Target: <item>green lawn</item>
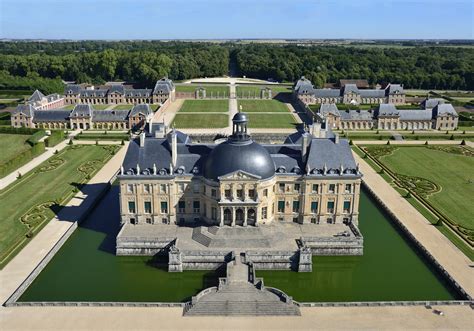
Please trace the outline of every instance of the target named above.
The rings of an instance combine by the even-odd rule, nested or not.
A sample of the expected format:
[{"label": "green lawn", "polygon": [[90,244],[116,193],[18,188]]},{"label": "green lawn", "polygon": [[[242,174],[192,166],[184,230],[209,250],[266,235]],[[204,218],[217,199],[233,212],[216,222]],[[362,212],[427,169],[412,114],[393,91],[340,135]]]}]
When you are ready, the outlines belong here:
[{"label": "green lawn", "polygon": [[0,133],[0,163],[4,162],[11,159],[11,158],[20,153],[31,148],[30,144],[26,142],[30,135],[10,134],[6,134]]},{"label": "green lawn", "polygon": [[275,100],[238,100],[238,109],[243,112],[250,113],[269,112],[288,113],[289,110],[285,103]]},{"label": "green lawn", "polygon": [[96,110],[104,110],[109,107],[113,105],[104,104],[100,104],[98,105],[92,105],[92,107]]},{"label": "green lawn", "polygon": [[228,126],[228,115],[224,114],[180,114],[178,113],[175,117],[171,126],[178,128],[222,128]]},{"label": "green lawn", "polygon": [[122,105],[118,105],[113,108],[115,110],[128,110],[132,109],[133,105],[129,104],[126,104]]},{"label": "green lawn", "polygon": [[76,105],[66,105],[62,107],[61,108],[61,109],[68,110],[73,110],[75,106]]},{"label": "green lawn", "polygon": [[[427,200],[431,202],[436,208],[460,225],[469,229],[474,230],[474,204],[470,197],[474,197],[474,156],[467,156],[420,146],[421,147],[399,147],[390,155],[381,157],[380,160],[391,170],[399,174],[424,178],[437,184],[441,187],[440,191],[428,196]],[[457,146],[445,147],[447,151],[453,151],[462,147]]]},{"label": "green lawn", "polygon": [[266,86],[262,85],[241,85],[236,87],[236,92],[238,97],[255,97],[253,96],[259,97],[262,89],[267,87],[271,89],[272,91],[273,98],[276,94],[281,93],[289,93],[293,92],[291,86],[270,85]]},{"label": "green lawn", "polygon": [[43,163],[32,171],[0,192],[0,199],[2,206],[0,210],[0,268],[20,250],[39,229],[51,219],[59,209],[63,205],[74,195],[73,191],[77,185],[87,182],[104,164],[112,155],[112,150],[116,150],[118,146],[73,145],[67,148]]},{"label": "green lawn", "polygon": [[204,112],[228,112],[229,102],[226,100],[185,100],[179,112],[181,113]]},{"label": "green lawn", "polygon": [[296,122],[294,118],[291,114],[261,114],[249,113],[249,124],[248,124],[250,128],[295,128]]},{"label": "green lawn", "polygon": [[176,92],[181,92],[194,93],[197,88],[201,87],[205,89],[206,89],[206,96],[209,97],[216,97],[217,95],[222,96],[226,95],[224,96],[228,97],[229,95],[229,87],[225,85],[210,85],[200,84],[202,85],[196,84],[188,84],[184,85],[177,85],[176,88]]}]

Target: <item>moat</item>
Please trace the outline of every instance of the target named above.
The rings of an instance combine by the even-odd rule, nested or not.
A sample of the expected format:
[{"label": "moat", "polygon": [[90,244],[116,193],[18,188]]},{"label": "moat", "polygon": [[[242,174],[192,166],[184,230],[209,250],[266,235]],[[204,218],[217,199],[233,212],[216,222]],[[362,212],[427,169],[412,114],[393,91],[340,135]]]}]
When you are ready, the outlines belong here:
[{"label": "moat", "polygon": [[[154,260],[149,257],[115,257],[115,238],[119,230],[118,187],[114,186],[89,217],[71,237],[18,301],[111,301],[134,302],[179,302],[186,301],[203,289],[217,284],[218,278],[224,276],[225,271],[186,271],[182,273],[167,273],[167,261]],[[367,192],[361,191],[359,227],[365,239],[363,256],[342,257],[313,257],[313,270],[310,274],[287,271],[258,271],[257,276],[264,278],[265,285],[279,288],[298,301],[333,302],[362,301],[453,300],[461,298],[416,251],[391,222]]]}]

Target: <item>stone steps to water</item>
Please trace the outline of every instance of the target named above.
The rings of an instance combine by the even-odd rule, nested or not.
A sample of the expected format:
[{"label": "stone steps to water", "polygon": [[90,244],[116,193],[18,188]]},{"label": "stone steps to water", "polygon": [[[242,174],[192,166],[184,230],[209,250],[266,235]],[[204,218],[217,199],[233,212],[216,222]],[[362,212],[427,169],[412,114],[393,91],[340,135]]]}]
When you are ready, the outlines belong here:
[{"label": "stone steps to water", "polygon": [[186,315],[193,316],[204,316],[208,315],[217,316],[299,316],[300,314],[298,307],[279,302],[239,301],[219,301],[215,302],[207,301],[205,303],[197,304],[186,312]]}]

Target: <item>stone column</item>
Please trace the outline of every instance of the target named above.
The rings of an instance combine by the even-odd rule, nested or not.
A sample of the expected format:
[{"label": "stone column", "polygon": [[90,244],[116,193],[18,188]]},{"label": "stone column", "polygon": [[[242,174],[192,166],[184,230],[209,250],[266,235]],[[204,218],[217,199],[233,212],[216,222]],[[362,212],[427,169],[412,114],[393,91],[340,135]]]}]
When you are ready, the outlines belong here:
[{"label": "stone column", "polygon": [[219,222],[219,226],[221,226],[221,228],[224,224],[224,214],[223,207],[220,207],[220,211],[219,220],[220,220]]},{"label": "stone column", "polygon": [[183,270],[182,261],[181,257],[182,258],[180,250],[174,245],[170,248],[169,253],[169,259],[168,272],[182,272]]},{"label": "stone column", "polygon": [[244,221],[243,226],[247,226],[247,207],[244,207]]},{"label": "stone column", "polygon": [[232,207],[231,212],[232,210],[232,221],[231,226],[234,227],[235,227],[236,219],[236,212],[235,207]]}]

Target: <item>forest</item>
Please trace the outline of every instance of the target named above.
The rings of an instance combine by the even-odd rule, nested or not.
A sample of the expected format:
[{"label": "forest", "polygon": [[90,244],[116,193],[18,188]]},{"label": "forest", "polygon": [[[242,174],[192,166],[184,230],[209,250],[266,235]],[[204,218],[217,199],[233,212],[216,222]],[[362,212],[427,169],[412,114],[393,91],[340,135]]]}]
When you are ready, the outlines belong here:
[{"label": "forest", "polygon": [[0,42],[0,88],[24,88],[26,84],[41,87],[48,92],[60,92],[59,80],[95,83],[122,80],[133,83],[137,86],[152,86],[157,79],[167,76],[176,81],[198,77],[209,77],[229,75],[229,68],[233,68],[233,74],[252,78],[269,79],[284,82],[293,82],[303,75],[312,80],[317,88],[328,82],[335,82],[341,78],[368,79],[371,84],[390,82],[402,83],[406,88],[468,90],[474,90],[474,47],[443,47],[434,45],[414,47],[390,47],[370,48],[335,46],[310,46],[224,43],[140,41],[121,41],[33,42]]}]

